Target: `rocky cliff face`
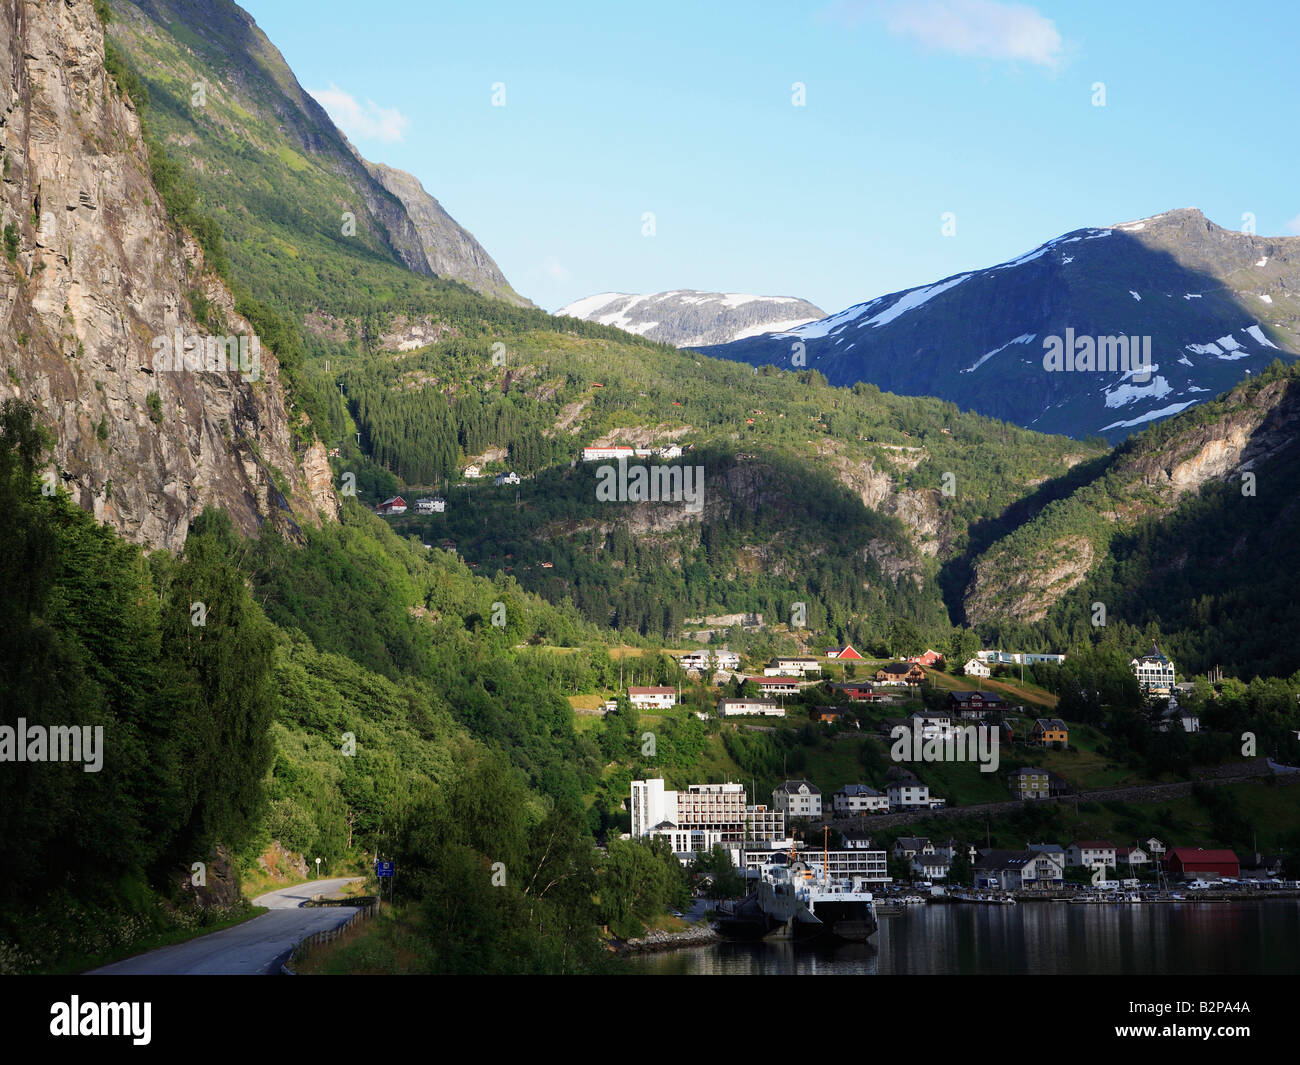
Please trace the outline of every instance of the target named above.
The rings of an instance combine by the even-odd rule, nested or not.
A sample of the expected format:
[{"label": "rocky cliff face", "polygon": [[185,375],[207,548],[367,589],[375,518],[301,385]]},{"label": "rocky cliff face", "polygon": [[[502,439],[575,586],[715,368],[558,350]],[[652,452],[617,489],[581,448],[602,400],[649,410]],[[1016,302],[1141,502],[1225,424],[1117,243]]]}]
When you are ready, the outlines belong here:
[{"label": "rocky cliff face", "polygon": [[1171,422],[1174,430],[1155,440],[1140,438],[1134,447],[1117,453],[1097,480],[1076,491],[1075,500],[1104,519],[1103,531],[1090,535],[1050,532],[1051,522],[1044,517],[1031,522],[1029,531],[1042,533],[1027,540],[1014,537],[996,544],[979,559],[963,605],[972,623],[1008,617],[1032,623],[1045,617],[1050,607],[1083,582],[1096,563],[1105,559],[1110,531],[1125,531],[1141,520],[1171,516],[1185,498],[1213,480],[1241,484],[1249,472],[1276,483],[1269,470],[1274,459],[1293,450],[1300,435],[1300,398],[1285,378],[1259,386],[1241,385],[1220,402],[1218,416],[1204,422],[1187,416]]},{"label": "rocky cliff face", "polygon": [[[11,257],[0,260],[0,359],[8,372],[0,391],[35,402],[56,438],[52,459],[63,487],[84,507],[134,541],[175,550],[183,544],[191,519],[208,503],[224,507],[241,530],[252,533],[267,518],[284,525],[315,518],[317,506],[336,513],[337,502],[318,474],[308,487],[290,445],[288,418],[275,357],[266,349],[253,367],[253,329],[234,310],[229,292],[203,268],[201,250],[171,225],[152,181],[138,117],[104,68],[104,34],[91,0],[34,3],[0,0],[0,77],[10,102],[0,122],[3,174],[0,196]],[[191,293],[206,296],[225,336],[246,337],[248,372],[155,368],[162,338],[200,338],[214,331],[194,318]]]},{"label": "rocky cliff face", "polygon": [[407,172],[379,164],[366,162],[367,170],[381,185],[401,201],[414,226],[429,267],[435,275],[461,281],[477,291],[522,306],[532,306],[531,302],[515,293],[493,259],[472,236],[456,222],[424,188],[417,178]]}]

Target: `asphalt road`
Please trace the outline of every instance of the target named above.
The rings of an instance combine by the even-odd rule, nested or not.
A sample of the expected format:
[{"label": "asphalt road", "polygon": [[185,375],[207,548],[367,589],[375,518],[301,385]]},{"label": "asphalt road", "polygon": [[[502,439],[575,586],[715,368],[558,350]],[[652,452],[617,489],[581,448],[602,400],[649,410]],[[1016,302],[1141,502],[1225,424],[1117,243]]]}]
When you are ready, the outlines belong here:
[{"label": "asphalt road", "polygon": [[268,907],[269,912],[241,924],[181,943],[155,950],[91,971],[95,974],[129,975],[134,974],[228,974],[259,975],[277,972],[297,944],[310,935],[344,923],[355,911],[356,907],[320,907],[302,908],[302,903],[318,893],[327,894],[338,891],[353,878],[318,880],[268,893],[254,900],[255,905]]}]

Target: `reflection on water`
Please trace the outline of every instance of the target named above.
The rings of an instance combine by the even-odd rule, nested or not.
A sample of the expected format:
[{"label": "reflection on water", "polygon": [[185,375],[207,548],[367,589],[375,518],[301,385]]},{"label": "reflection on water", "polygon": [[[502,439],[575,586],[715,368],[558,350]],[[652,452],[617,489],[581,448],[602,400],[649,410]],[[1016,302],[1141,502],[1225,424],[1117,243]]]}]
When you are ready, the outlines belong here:
[{"label": "reflection on water", "polygon": [[639,971],[669,974],[1015,974],[1150,973],[1209,974],[1237,973],[1300,974],[1300,899],[1220,904],[1072,905],[1065,903],[1030,903],[1012,907],[951,904],[910,907],[902,914],[881,918],[880,929],[869,944],[847,944],[836,947],[795,947],[788,943],[728,943],[630,959],[630,965]]}]

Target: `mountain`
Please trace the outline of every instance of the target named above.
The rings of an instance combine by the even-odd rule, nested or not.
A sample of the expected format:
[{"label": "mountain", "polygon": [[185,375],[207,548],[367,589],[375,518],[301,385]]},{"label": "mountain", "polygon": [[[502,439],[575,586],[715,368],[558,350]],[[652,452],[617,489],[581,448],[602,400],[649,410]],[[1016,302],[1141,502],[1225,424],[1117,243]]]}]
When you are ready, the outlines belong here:
[{"label": "mountain", "polygon": [[790,329],[823,317],[823,311],[807,301],[798,298],[678,290],[645,295],[607,293],[586,297],[555,311],[557,317],[566,315],[615,327],[661,342],[681,347],[722,344],[766,333]]},{"label": "mountain", "polygon": [[[167,149],[183,157],[234,254],[274,292],[287,262],[327,260],[341,252],[369,259],[371,271],[382,261],[424,275],[460,281],[475,290],[523,304],[487,254],[410,175],[364,161],[314,98],[301,86],[282,56],[247,12],[228,0],[112,0],[111,38],[152,96],[151,116]],[[326,278],[296,279],[319,292]]]},{"label": "mountain", "polygon": [[1043,488],[1052,498],[991,543],[977,543],[962,606],[970,623],[1003,628],[1011,640],[1019,623],[1046,623],[1060,641],[1086,639],[1120,623],[1142,629],[1155,624],[1169,635],[1168,648],[1184,674],[1220,667],[1240,676],[1291,674],[1300,664],[1294,644],[1280,636],[1300,625],[1293,575],[1300,569],[1300,500],[1293,489],[1300,474],[1300,367],[1279,362],[1225,394],[1134,435],[1101,460],[1081,464]]},{"label": "mountain", "polygon": [[6,396],[36,403],[52,431],[55,480],[85,509],[133,540],[174,549],[184,543],[191,519],[209,503],[227,510],[240,530],[251,534],[267,519],[287,529],[292,522],[315,522],[317,510],[336,511],[324,449],[317,444],[295,452],[290,443],[292,415],[275,354],[266,346],[258,373],[161,371],[154,362],[161,342],[207,335],[250,337],[253,329],[192,234],[173,225],[151,174],[151,159],[136,106],[106,71],[102,24],[89,3],[0,4],[0,77],[12,102],[0,124],[6,256],[1,260],[0,358],[7,370]]},{"label": "mountain", "polygon": [[435,275],[462,281],[476,291],[522,306],[532,306],[531,302],[515,293],[495,262],[474,238],[450,216],[413,175],[386,165],[366,162],[366,166],[371,175],[403,203],[419,235],[428,265]]},{"label": "mountain", "polygon": [[[1141,427],[1216,396],[1274,360],[1300,355],[1300,237],[1265,237],[1222,229],[1194,209],[1178,209],[1131,223],[1072,231],[1008,262],[886,295],[806,325],[703,349],[709,355],[746,362],[817,368],[835,385],[865,381],[901,394],[939,396],[972,410],[1046,432],[1120,440]],[[1096,338],[1149,337],[1151,372],[1146,379],[1121,370],[1053,372],[1044,368],[1050,339],[1071,336],[1079,343],[1102,343]]]}]

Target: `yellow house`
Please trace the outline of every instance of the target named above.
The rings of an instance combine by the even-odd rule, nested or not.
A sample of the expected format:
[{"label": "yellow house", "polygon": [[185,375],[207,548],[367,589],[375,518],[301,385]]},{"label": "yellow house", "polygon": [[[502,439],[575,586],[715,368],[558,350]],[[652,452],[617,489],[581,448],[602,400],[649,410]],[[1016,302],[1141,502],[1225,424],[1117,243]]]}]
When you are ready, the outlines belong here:
[{"label": "yellow house", "polygon": [[1035,722],[1031,735],[1032,742],[1044,745],[1058,743],[1068,747],[1068,726],[1060,719],[1038,718]]}]

